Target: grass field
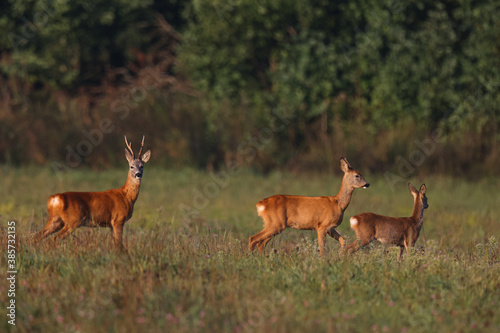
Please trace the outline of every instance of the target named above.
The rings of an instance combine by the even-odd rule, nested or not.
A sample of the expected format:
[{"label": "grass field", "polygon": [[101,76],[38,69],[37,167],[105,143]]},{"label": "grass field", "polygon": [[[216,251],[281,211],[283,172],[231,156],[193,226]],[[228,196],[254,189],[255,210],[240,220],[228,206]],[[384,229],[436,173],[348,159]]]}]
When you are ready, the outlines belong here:
[{"label": "grass field", "polygon": [[[16,327],[9,325],[5,314],[0,325],[1,331],[40,332],[295,332],[301,331],[360,332],[498,332],[500,328],[500,301],[499,228],[500,202],[498,178],[469,181],[439,177],[425,178],[429,208],[424,215],[424,228],[412,254],[397,262],[397,248],[385,248],[375,243],[362,251],[339,258],[340,244],[327,237],[327,258],[320,258],[317,249],[316,232],[286,230],[268,244],[265,255],[247,252],[248,237],[262,229],[262,223],[255,212],[255,202],[272,194],[331,195],[338,193],[341,176],[295,175],[284,173],[273,173],[265,177],[246,171],[216,182],[208,174],[192,170],[167,170],[151,168],[147,165],[141,190],[132,219],[125,226],[124,238],[127,256],[113,250],[111,232],[106,229],[79,229],[55,247],[50,239],[36,245],[27,245],[22,240],[45,226],[47,216],[46,202],[50,194],[67,191],[103,190],[120,186],[125,182],[126,168],[102,172],[76,171],[57,177],[50,168],[2,169],[0,212],[2,221],[2,249],[7,249],[7,221],[16,221],[17,250]],[[395,216],[411,216],[413,201],[405,182],[398,183],[392,192],[382,176],[364,175],[372,186],[366,190],[356,190],[338,231],[353,242],[355,233],[349,228],[348,217],[366,211]],[[1,283],[0,297],[4,310],[9,301],[7,283]],[[182,214],[187,207],[199,210],[199,216]],[[1,255],[2,272],[7,270],[7,255]],[[412,183],[418,188],[424,180],[412,179]]]}]

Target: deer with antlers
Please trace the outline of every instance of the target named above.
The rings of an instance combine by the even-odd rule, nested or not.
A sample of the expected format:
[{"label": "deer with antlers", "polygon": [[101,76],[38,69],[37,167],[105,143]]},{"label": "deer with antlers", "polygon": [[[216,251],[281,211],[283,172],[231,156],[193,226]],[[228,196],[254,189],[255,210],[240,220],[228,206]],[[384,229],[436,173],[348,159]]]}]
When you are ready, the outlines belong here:
[{"label": "deer with antlers", "polygon": [[414,209],[411,217],[390,217],[369,213],[364,213],[351,217],[350,221],[351,227],[355,232],[357,237],[356,241],[347,247],[346,251],[357,251],[360,247],[364,247],[375,239],[379,241],[383,244],[390,244],[399,246],[400,250],[398,260],[401,261],[404,248],[409,254],[409,248],[414,246],[419,236],[423,223],[423,211],[429,207],[427,201],[425,184],[424,183],[418,191],[411,183],[408,183],[408,187],[414,199]]},{"label": "deer with antlers", "polygon": [[249,238],[249,250],[252,252],[256,245],[262,253],[265,246],[274,236],[280,233],[286,228],[291,228],[303,230],[316,230],[318,235],[319,250],[322,256],[324,252],[325,239],[327,234],[340,242],[342,249],[345,243],[343,237],[334,229],[342,223],[344,212],[350,202],[354,189],[359,188],[367,188],[371,185],[364,178],[359,171],[353,169],[346,158],[342,157],[340,161],[340,166],[344,174],[340,190],[338,194],[334,196],[311,197],[305,196],[281,195],[275,195],[267,198],[261,201],[256,204],[258,215],[263,219],[264,225],[264,229],[260,232],[254,235]]},{"label": "deer with antlers", "polygon": [[116,247],[123,251],[122,234],[124,224],[131,218],[134,206],[139,194],[144,165],[150,158],[151,154],[150,149],[141,156],[144,143],[144,135],[137,159],[125,135],[126,149],[125,156],[129,164],[129,171],[125,185],[119,188],[100,192],[66,192],[50,196],[47,206],[49,215],[48,222],[44,229],[33,236],[34,242],[38,242],[52,234],[58,232],[54,239],[63,239],[79,227],[111,227]]}]

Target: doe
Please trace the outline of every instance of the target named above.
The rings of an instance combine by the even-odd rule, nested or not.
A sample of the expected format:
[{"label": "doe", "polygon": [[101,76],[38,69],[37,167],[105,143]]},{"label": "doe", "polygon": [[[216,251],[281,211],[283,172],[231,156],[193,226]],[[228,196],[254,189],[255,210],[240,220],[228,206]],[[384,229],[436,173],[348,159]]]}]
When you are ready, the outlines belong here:
[{"label": "doe", "polygon": [[414,209],[411,217],[390,217],[369,213],[363,213],[350,218],[351,227],[355,232],[357,237],[356,241],[347,247],[347,251],[357,251],[360,247],[364,247],[375,239],[379,241],[383,244],[390,244],[399,246],[400,250],[398,260],[401,261],[404,247],[409,255],[409,247],[413,247],[419,236],[423,223],[423,211],[429,207],[427,201],[425,184],[422,185],[419,191],[409,182],[408,187],[414,198]]},{"label": "doe", "polygon": [[59,231],[54,240],[63,239],[79,227],[108,227],[112,229],[115,246],[123,251],[122,234],[124,225],[132,216],[134,206],[139,194],[144,165],[150,158],[151,154],[150,149],[141,156],[144,143],[144,135],[139,152],[136,160],[130,144],[125,136],[126,149],[125,156],[129,164],[129,171],[125,185],[119,188],[100,192],[66,192],[50,196],[47,206],[49,215],[48,222],[44,229],[34,235],[33,240],[37,242]]},{"label": "doe", "polygon": [[264,248],[274,235],[280,234],[286,228],[291,228],[303,230],[317,230],[320,254],[324,255],[324,250],[325,238],[327,234],[340,242],[342,249],[344,246],[344,238],[334,229],[341,224],[343,218],[343,214],[350,202],[354,189],[359,188],[368,188],[370,184],[366,181],[359,171],[353,169],[346,158],[342,157],[340,161],[340,166],[344,174],[339,193],[334,196],[311,197],[305,196],[283,195],[275,195],[262,200],[256,204],[258,215],[263,219],[264,225],[264,230],[249,238],[249,250],[252,252],[256,245],[262,253]]}]

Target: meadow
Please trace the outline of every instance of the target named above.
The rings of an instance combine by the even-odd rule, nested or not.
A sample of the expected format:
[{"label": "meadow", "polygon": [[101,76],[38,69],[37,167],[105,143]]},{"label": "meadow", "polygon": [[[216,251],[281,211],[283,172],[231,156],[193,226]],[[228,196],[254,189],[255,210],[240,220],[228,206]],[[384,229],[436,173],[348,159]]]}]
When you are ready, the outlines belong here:
[{"label": "meadow", "polygon": [[[57,176],[49,167],[1,168],[0,209],[2,224],[1,244],[5,252],[7,244],[6,227],[8,221],[16,221],[17,250],[16,327],[9,325],[5,314],[0,324],[1,331],[36,332],[295,332],[303,331],[332,332],[498,332],[500,328],[500,310],[499,219],[500,213],[499,180],[495,178],[470,180],[433,176],[410,179],[417,188],[425,181],[429,206],[424,215],[424,226],[415,248],[410,255],[404,254],[402,263],[397,261],[398,249],[374,244],[353,254],[339,257],[340,245],[328,236],[326,258],[321,258],[318,254],[316,232],[287,229],[268,244],[264,254],[248,252],[248,237],[260,231],[262,223],[255,210],[255,202],[273,194],[332,195],[337,194],[341,181],[341,175],[294,174],[277,171],[265,176],[243,169],[236,175],[215,180],[210,174],[192,169],[168,170],[148,166],[145,170],[141,191],[132,218],[124,228],[124,243],[128,253],[123,255],[114,250],[110,230],[101,228],[81,228],[56,246],[50,238],[34,246],[24,242],[30,234],[43,228],[47,218],[46,202],[50,194],[67,191],[93,191],[119,187],[125,182],[126,168],[103,171],[78,170]],[[369,211],[392,216],[411,216],[414,203],[405,182],[399,182],[391,189],[383,176],[364,174],[371,185],[367,190],[356,190],[338,231],[351,242],[355,239],[347,218],[353,215]],[[3,305],[8,303],[7,284],[1,283],[0,298]],[[0,262],[3,272],[7,266],[7,256],[2,254]]]}]

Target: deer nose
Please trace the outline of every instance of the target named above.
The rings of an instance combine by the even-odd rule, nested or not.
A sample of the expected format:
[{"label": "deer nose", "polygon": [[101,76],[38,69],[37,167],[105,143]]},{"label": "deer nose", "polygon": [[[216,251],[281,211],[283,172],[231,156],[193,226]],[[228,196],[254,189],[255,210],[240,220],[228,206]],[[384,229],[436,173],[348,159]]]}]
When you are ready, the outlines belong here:
[{"label": "deer nose", "polygon": [[371,184],[367,183],[362,187],[365,189],[369,187],[370,185]]},{"label": "deer nose", "polygon": [[142,173],[138,172],[140,173],[136,173],[135,177],[137,178],[141,178],[142,177]]}]

